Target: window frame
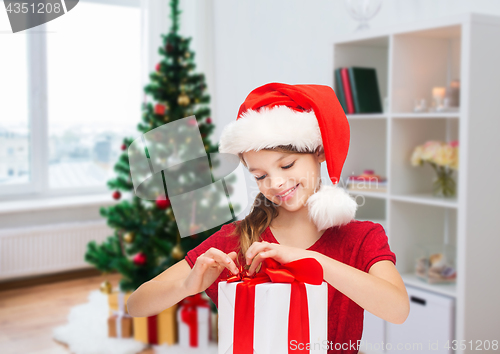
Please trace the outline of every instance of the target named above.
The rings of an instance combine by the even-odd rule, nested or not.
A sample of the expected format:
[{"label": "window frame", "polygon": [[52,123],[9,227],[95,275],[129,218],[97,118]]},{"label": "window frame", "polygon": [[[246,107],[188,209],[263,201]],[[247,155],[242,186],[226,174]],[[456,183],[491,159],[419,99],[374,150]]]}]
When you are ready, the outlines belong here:
[{"label": "window frame", "polygon": [[[49,142],[48,129],[49,119],[48,114],[47,55],[46,24],[44,24],[25,30],[26,36],[27,73],[28,79],[27,87],[28,95],[28,117],[29,151],[30,182],[22,184],[0,185],[0,201],[41,199],[64,196],[78,196],[82,195],[112,193],[105,183],[101,186],[57,189],[50,189],[49,182]],[[141,8],[141,0],[79,0],[83,2],[96,3],[119,6],[127,6]]]}]

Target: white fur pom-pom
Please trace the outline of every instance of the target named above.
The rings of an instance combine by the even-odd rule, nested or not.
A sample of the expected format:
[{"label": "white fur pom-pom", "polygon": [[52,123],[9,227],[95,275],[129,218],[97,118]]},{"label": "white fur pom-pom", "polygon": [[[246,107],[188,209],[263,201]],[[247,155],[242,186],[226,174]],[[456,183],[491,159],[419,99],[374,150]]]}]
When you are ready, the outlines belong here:
[{"label": "white fur pom-pom", "polygon": [[357,202],[342,188],[337,185],[326,185],[322,184],[321,189],[309,197],[306,203],[310,220],[312,220],[317,227],[319,231],[335,226],[342,226],[354,219],[357,208]]}]

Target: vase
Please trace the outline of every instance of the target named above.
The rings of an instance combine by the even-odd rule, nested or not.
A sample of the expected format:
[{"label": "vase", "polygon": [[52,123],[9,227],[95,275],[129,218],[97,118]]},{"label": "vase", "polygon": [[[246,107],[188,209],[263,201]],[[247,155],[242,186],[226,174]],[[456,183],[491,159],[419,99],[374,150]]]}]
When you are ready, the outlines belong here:
[{"label": "vase", "polygon": [[359,26],[354,30],[357,32],[366,30],[370,29],[367,21],[374,17],[379,11],[382,5],[382,0],[345,0],[345,4],[347,8],[348,13],[356,20],[360,22]]},{"label": "vase", "polygon": [[434,163],[430,163],[436,172],[437,176],[434,180],[433,185],[433,190],[432,195],[438,197],[452,197],[456,196],[456,184],[454,179],[452,175],[453,175],[454,170],[444,166],[439,166]]}]

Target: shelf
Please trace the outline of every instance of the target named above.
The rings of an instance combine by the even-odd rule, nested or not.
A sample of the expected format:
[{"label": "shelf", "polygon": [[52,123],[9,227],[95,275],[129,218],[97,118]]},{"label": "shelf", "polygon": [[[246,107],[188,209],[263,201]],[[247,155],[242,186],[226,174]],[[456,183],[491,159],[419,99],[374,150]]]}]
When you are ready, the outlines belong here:
[{"label": "shelf", "polygon": [[450,198],[439,197],[435,197],[430,193],[422,193],[418,194],[398,195],[391,195],[390,198],[392,200],[401,201],[411,203],[436,206],[451,208],[458,208],[458,201],[456,197]]},{"label": "shelf", "polygon": [[[484,159],[485,152],[498,151],[500,141],[497,137],[500,125],[496,112],[500,111],[500,101],[494,97],[500,89],[500,80],[494,80],[499,71],[500,50],[493,45],[500,35],[500,17],[473,13],[468,13],[379,29],[337,37],[333,44],[333,71],[340,67],[362,66],[376,68],[382,102],[387,102],[382,114],[347,114],[351,130],[351,142],[341,177],[344,182],[350,175],[359,175],[366,169],[374,170],[376,174],[386,177],[389,183],[387,192],[374,192],[366,190],[348,190],[359,206],[355,217],[359,220],[384,220],[391,250],[396,254],[398,270],[408,288],[415,288],[455,299],[454,325],[455,331],[438,342],[454,339],[459,341],[486,335],[494,336],[500,308],[497,299],[500,288],[495,281],[500,264],[496,252],[500,247],[497,228],[494,223],[481,222],[495,218],[500,187],[494,186],[490,193],[484,194],[476,181],[485,175],[497,176],[500,172],[498,159]],[[427,163],[413,167],[411,160],[415,148],[429,141],[451,142],[459,139],[460,169],[452,174],[457,186],[457,196],[452,198],[434,197],[431,193],[437,172]],[[455,248],[451,253],[452,262],[457,269],[456,283],[429,284],[414,273],[420,249],[432,250],[434,244],[451,245]],[[425,100],[431,108],[433,87],[448,88],[455,79],[460,81],[459,108],[444,112],[414,112],[415,100]],[[385,321],[368,324],[363,334],[377,333],[377,341],[386,340],[390,326]],[[418,342],[416,332],[407,330],[407,342]],[[409,322],[418,320],[418,314],[410,313]],[[465,204],[463,199],[466,195],[473,196]],[[467,352],[459,349],[456,354]]]},{"label": "shelf", "polygon": [[456,283],[431,284],[430,284],[419,278],[415,275],[411,273],[402,273],[401,276],[405,284],[416,287],[421,289],[431,291],[443,295],[449,296],[455,298],[456,296]]},{"label": "shelf", "polygon": [[376,192],[362,191],[346,189],[346,190],[349,194],[360,195],[368,197],[384,199],[387,199],[388,195],[386,192]]},{"label": "shelf", "polygon": [[415,118],[429,119],[436,118],[452,118],[459,119],[460,117],[460,112],[423,112],[421,113],[392,113],[392,117],[396,119]]},{"label": "shelf", "polygon": [[387,118],[387,114],[383,113],[373,113],[369,114],[350,114],[346,115],[347,118],[352,120],[353,119],[385,119]]}]

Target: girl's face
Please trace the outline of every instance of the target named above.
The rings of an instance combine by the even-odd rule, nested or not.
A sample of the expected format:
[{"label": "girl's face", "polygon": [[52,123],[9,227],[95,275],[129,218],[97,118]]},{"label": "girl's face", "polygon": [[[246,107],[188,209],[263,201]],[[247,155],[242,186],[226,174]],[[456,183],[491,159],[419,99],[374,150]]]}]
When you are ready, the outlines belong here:
[{"label": "girl's face", "polygon": [[[323,149],[318,149],[314,154],[284,153],[266,150],[252,151],[244,152],[242,156],[247,166],[249,171],[254,177],[261,193],[270,201],[290,211],[294,211],[303,207],[308,199],[319,185],[321,174],[320,164],[325,160],[325,155]],[[282,194],[294,188],[288,195],[281,197]]]}]

